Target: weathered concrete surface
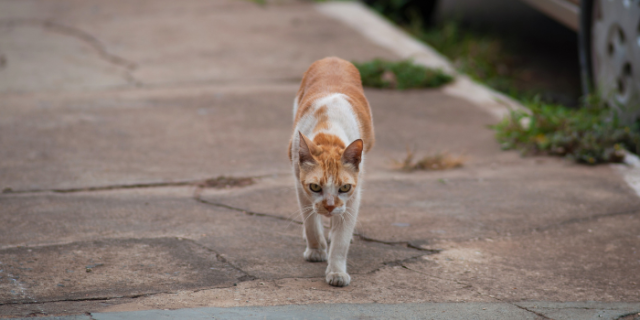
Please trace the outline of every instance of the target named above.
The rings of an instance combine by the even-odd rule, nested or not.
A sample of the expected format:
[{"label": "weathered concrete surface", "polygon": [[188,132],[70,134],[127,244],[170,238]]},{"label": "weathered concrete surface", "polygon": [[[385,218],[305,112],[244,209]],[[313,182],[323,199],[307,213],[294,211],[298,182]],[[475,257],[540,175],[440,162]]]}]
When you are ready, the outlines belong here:
[{"label": "weathered concrete surface", "polygon": [[[487,303],[488,319],[509,309],[504,318],[553,318],[616,317],[638,311],[640,299],[640,199],[610,167],[586,167],[551,158],[520,158],[517,153],[501,151],[487,126],[495,120],[476,107],[435,90],[395,92],[367,89],[376,127],[377,145],[367,158],[367,172],[362,209],[348,264],[353,281],[348,288],[332,288],[322,280],[326,263],[306,263],[302,257],[304,247],[286,149],[291,132],[291,105],[301,73],[316,59],[329,55],[358,60],[392,56],[342,25],[318,14],[308,3],[292,2],[261,7],[247,1],[18,1],[0,0],[0,191],[0,318],[158,309],[352,303],[464,302]],[[402,173],[393,169],[392,160],[404,157],[407,147],[417,149],[417,155],[446,151],[467,156],[464,168],[441,172]],[[198,187],[201,180],[221,176],[253,177],[255,185],[226,189]],[[460,317],[475,316],[478,304],[420,305],[414,310],[459,311]]]},{"label": "weathered concrete surface", "polygon": [[[290,171],[286,153],[287,143],[291,135],[292,98],[297,90],[297,84],[275,86],[221,87],[186,89],[142,89],[135,91],[114,91],[80,94],[63,94],[9,95],[0,102],[3,113],[0,123],[0,147],[8,151],[0,167],[2,177],[0,188],[17,190],[81,188],[85,187],[146,182],[191,180],[221,175],[256,176]],[[467,154],[470,166],[490,163],[501,164],[517,161],[513,155],[499,153],[490,131],[477,129],[493,122],[489,116],[474,107],[436,91],[411,91],[403,95],[376,90],[366,90],[372,105],[379,139],[366,165],[369,171],[390,171],[390,160],[403,158],[408,146],[427,152],[447,151]]]},{"label": "weathered concrete surface", "polygon": [[[519,164],[501,165],[499,169],[470,167],[455,172],[437,173],[412,173],[410,177],[400,175],[370,173],[365,183],[365,190],[357,230],[360,234],[389,242],[410,242],[451,240],[456,241],[478,238],[492,238],[528,234],[533,231],[542,231],[568,223],[591,220],[602,216],[619,215],[635,216],[640,210],[640,202],[629,187],[607,167],[591,168],[568,164],[551,159],[546,159],[539,163],[535,160],[522,160]],[[274,180],[230,194],[220,194],[204,192],[201,196],[205,200],[250,211],[290,218],[297,212],[297,204],[292,182],[288,179]]]},{"label": "weathered concrete surface", "polygon": [[[298,81],[311,62],[329,55],[336,55],[349,59],[368,59],[378,56],[392,57],[389,53],[357,36],[356,32],[346,28],[317,13],[306,4],[292,4],[276,8],[271,6],[261,7],[246,1],[189,1],[178,5],[169,1],[120,1],[105,3],[100,1],[80,2],[68,1],[60,2],[4,0],[0,28],[9,50],[4,53],[6,61],[5,69],[0,75],[0,92],[18,92],[48,90],[78,90],[101,87],[167,86],[181,86],[202,83],[235,83]],[[52,67],[56,68],[45,77],[34,77],[33,69]],[[65,55],[72,51],[87,62],[77,61]],[[50,53],[45,60],[42,54],[23,55],[25,51]],[[53,37],[66,38],[56,42]]]},{"label": "weathered concrete surface", "polygon": [[138,318],[153,319],[163,318],[170,319],[211,319],[212,315],[217,319],[306,319],[310,320],[333,319],[421,319],[427,318],[432,319],[536,319],[536,315],[508,304],[471,303],[473,304],[412,304],[389,305],[379,304],[336,304],[328,308],[324,305],[234,308],[224,309],[220,308],[186,309],[168,312],[159,310],[124,313],[104,313],[91,315],[97,320],[121,320]]},{"label": "weathered concrete surface", "polygon": [[[69,300],[101,300],[177,291],[231,286],[236,283],[253,279],[272,280],[291,278],[322,278],[327,264],[305,262],[302,256],[305,247],[299,224],[266,216],[254,216],[200,202],[191,196],[195,187],[160,188],[55,194],[50,193],[7,195],[2,197],[3,210],[0,215],[5,223],[0,227],[1,241],[5,248],[0,250],[2,273],[0,280],[0,301],[11,306],[18,303],[51,302]],[[353,275],[373,273],[389,264],[395,265],[430,253],[404,247],[356,240],[352,245],[348,268]],[[95,266],[91,272],[86,272],[86,266]]]},{"label": "weathered concrete surface", "polygon": [[0,298],[3,302],[20,303],[32,303],[36,301],[50,301],[94,299],[98,300],[118,296],[134,296],[152,293],[165,292],[186,288],[197,289],[204,287],[219,286],[228,287],[247,275],[224,262],[224,258],[219,258],[209,250],[190,241],[173,238],[157,238],[153,239],[132,239],[79,242],[63,245],[28,248],[24,247],[0,250],[0,257],[6,277],[0,284]]},{"label": "weathered concrete surface", "polygon": [[639,304],[623,303],[596,303],[592,302],[582,303],[554,303],[537,301],[528,303],[526,307],[503,303],[431,303],[381,304],[334,304],[329,308],[324,304],[277,306],[269,307],[201,308],[170,310],[156,310],[129,312],[95,313],[90,316],[45,317],[39,319],[48,320],[71,320],[86,319],[109,320],[149,319],[295,319],[410,319],[506,319],[558,319],[603,319],[608,320],[637,318],[640,314],[636,313]]},{"label": "weathered concrete surface", "polygon": [[192,96],[193,90],[166,97],[166,93],[139,94],[131,98],[117,93],[92,96],[31,99],[19,99],[1,102],[3,115],[0,125],[0,147],[9,151],[0,168],[3,177],[2,188],[11,188],[15,190],[75,188],[156,181],[169,181],[201,179],[226,174],[242,176],[261,175],[288,171],[286,164],[286,146],[291,131],[290,113],[295,86],[291,85],[274,92],[258,91],[254,93],[225,93],[223,89]]}]

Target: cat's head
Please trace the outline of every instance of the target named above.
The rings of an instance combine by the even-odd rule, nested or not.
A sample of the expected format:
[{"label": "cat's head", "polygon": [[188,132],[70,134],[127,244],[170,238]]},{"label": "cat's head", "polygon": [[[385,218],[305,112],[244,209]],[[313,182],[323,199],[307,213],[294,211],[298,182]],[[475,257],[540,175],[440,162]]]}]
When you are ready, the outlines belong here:
[{"label": "cat's head", "polygon": [[356,191],[364,142],[360,139],[353,141],[347,148],[342,141],[333,135],[321,134],[315,137],[316,143],[300,133],[299,158],[299,178],[305,193],[311,201],[315,212],[326,216],[339,215],[345,212],[347,202]]}]

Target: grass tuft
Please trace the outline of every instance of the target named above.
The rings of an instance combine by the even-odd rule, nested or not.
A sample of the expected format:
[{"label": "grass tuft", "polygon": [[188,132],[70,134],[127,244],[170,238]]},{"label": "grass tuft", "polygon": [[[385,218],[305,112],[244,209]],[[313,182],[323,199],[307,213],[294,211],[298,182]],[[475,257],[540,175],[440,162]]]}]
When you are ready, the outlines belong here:
[{"label": "grass tuft", "polygon": [[544,154],[562,156],[572,159],[580,163],[594,164],[623,161],[625,150],[636,153],[640,150],[640,131],[637,123],[629,126],[621,124],[615,112],[599,103],[593,103],[580,109],[570,109],[563,106],[543,103],[538,98],[525,103],[531,113],[520,111],[512,111],[510,115],[492,127],[496,132],[496,137],[504,150],[513,149],[519,150],[524,154]]},{"label": "grass tuft", "polygon": [[400,161],[395,160],[394,163],[396,169],[403,171],[410,172],[418,170],[447,170],[462,167],[466,159],[460,156],[454,156],[446,152],[437,153],[432,155],[428,155],[414,162],[414,152],[408,149],[406,157]]},{"label": "grass tuft", "polygon": [[411,60],[405,60],[394,62],[381,59],[375,59],[364,63],[353,62],[360,72],[363,85],[368,87],[383,88],[388,88],[402,90],[414,88],[428,88],[439,87],[452,81],[453,77],[439,70],[427,68],[426,67],[414,64]]},{"label": "grass tuft", "polygon": [[452,20],[444,23],[437,28],[424,28],[420,26],[410,28],[412,34],[432,46],[444,55],[450,58],[455,68],[461,72],[470,75],[473,79],[483,82],[490,87],[515,97],[525,95],[521,84],[526,76],[522,73],[513,53],[514,49],[506,45],[504,40],[488,31],[482,32],[474,31],[464,27],[458,21]]}]

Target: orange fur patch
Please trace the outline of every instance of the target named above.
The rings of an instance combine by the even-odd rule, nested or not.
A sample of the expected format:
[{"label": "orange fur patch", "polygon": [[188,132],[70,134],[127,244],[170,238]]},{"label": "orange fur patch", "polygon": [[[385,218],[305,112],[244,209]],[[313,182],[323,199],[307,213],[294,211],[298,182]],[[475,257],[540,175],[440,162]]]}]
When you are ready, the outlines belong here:
[{"label": "orange fur patch", "polygon": [[[335,186],[341,186],[347,182],[345,175],[352,176],[350,181],[353,189],[357,185],[358,177],[357,171],[345,166],[342,162],[342,156],[345,149],[345,145],[337,136],[320,132],[313,140],[308,142],[313,146],[309,146],[312,151],[312,155],[315,161],[318,165],[318,168],[321,173],[317,183],[324,187],[331,180]],[[301,177],[302,181],[306,180],[306,175],[312,173],[303,171]],[[337,201],[341,203],[338,198]]]},{"label": "orange fur patch", "polygon": [[[374,144],[374,132],[370,107],[364,93],[359,72],[353,64],[345,60],[335,57],[329,57],[314,62],[304,74],[297,96],[298,102],[298,110],[294,120],[296,124],[301,117],[310,112],[312,106],[315,101],[330,94],[341,93],[347,96],[360,125],[360,135],[364,143],[364,152],[368,152]],[[327,125],[325,121],[318,121],[318,126],[314,128],[314,132],[319,131],[318,127]],[[316,113],[322,115],[327,113],[320,111],[321,107]],[[323,120],[319,116],[318,120]]]},{"label": "orange fur patch", "polygon": [[327,113],[327,107],[325,106],[321,106],[323,107],[318,108],[314,114],[314,115],[318,122],[313,131],[315,133],[316,133],[322,130],[326,130],[329,129],[329,119]]}]

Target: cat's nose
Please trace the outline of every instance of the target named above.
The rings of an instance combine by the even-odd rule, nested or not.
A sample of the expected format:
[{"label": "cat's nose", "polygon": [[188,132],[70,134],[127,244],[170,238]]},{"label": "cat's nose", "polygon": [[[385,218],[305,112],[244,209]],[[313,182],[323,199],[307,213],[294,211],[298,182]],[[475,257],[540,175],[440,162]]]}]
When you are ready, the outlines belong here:
[{"label": "cat's nose", "polygon": [[324,208],[330,213],[334,210],[335,206],[329,205],[324,205]]}]

